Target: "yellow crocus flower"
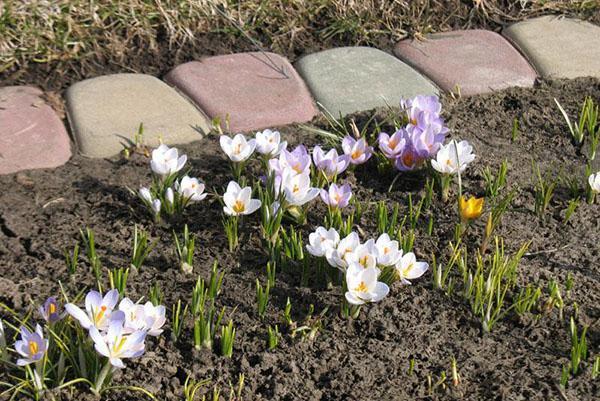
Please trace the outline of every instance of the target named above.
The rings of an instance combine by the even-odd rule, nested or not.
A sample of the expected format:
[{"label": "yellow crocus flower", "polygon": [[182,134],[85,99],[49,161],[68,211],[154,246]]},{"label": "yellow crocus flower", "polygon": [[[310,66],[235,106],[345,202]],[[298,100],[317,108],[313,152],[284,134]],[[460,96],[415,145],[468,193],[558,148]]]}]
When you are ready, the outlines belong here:
[{"label": "yellow crocus flower", "polygon": [[472,196],[467,200],[464,196],[461,196],[459,200],[459,210],[462,221],[468,221],[476,219],[482,215],[484,203],[484,198],[476,198]]}]

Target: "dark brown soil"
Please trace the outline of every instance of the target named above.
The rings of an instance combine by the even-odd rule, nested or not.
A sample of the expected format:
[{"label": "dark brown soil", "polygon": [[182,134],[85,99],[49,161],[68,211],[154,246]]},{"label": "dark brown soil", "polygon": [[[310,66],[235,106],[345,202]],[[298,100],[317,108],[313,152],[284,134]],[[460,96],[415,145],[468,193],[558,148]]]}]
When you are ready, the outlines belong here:
[{"label": "dark brown soil", "polygon": [[[585,157],[575,150],[553,100],[554,96],[573,114],[587,94],[600,101],[600,80],[584,79],[568,82],[541,83],[536,89],[511,89],[497,94],[444,101],[448,122],[455,137],[471,141],[478,157],[464,178],[468,192],[482,195],[484,184],[481,171],[486,165],[495,169],[505,157],[509,162],[508,183],[521,189],[498,230],[511,253],[528,239],[533,242],[520,267],[519,282],[545,285],[551,279],[559,280],[565,300],[564,320],[559,319],[556,309],[538,319],[510,315],[485,335],[464,300],[433,289],[430,272],[410,286],[394,285],[390,295],[383,302],[363,308],[357,321],[343,320],[338,314],[341,289],[327,290],[312,278],[307,286],[300,286],[300,271],[279,272],[264,322],[257,317],[254,286],[257,277],[264,281],[267,256],[261,251],[257,217],[244,221],[240,250],[230,254],[221,224],[221,207],[214,198],[189,208],[183,220],[158,226],[153,224],[125,187],[135,188],[150,181],[149,161],[139,155],[129,160],[89,160],[77,156],[61,168],[0,176],[0,301],[22,313],[59,292],[59,280],[71,296],[94,283],[85,260],[74,278],[68,278],[61,251],[78,241],[79,230],[87,226],[95,230],[101,261],[106,268],[128,266],[133,225],[137,222],[159,242],[140,272],[130,277],[127,292],[133,300],[146,295],[153,284],[159,282],[168,308],[179,299],[188,302],[197,274],[207,277],[215,259],[226,273],[222,291],[217,300],[233,318],[238,331],[232,359],[223,358],[208,350],[194,351],[189,324],[177,345],[170,340],[170,328],[157,340],[149,340],[148,352],[117,375],[116,383],[142,386],[162,400],[181,400],[186,375],[226,387],[242,372],[245,376],[244,400],[401,400],[429,399],[504,400],[591,400],[600,398],[600,381],[591,379],[591,359],[600,353],[600,233],[599,206],[582,203],[568,223],[562,222],[569,195],[564,183],[560,182],[544,222],[533,213],[531,159],[537,160],[542,171],[554,176],[584,176]],[[386,193],[395,175],[379,175],[373,162],[346,176],[360,202],[399,201],[405,214],[408,194],[423,194],[423,178],[420,174],[401,176],[391,193]],[[231,175],[215,136],[182,148],[191,162],[192,172],[221,194]],[[292,300],[292,317],[301,321],[313,303],[316,314],[327,308],[323,328],[314,340],[293,339],[285,332],[277,350],[266,351],[266,325],[279,323],[287,296]],[[426,234],[426,220],[419,223],[415,245],[417,255],[431,263],[431,254],[442,255],[453,234],[455,214],[452,206],[436,198],[430,214],[436,219],[432,237]],[[558,390],[561,368],[569,359],[568,319],[573,315],[575,302],[578,306],[577,325],[587,325],[590,355],[581,374],[571,379],[567,390]],[[198,237],[193,275],[185,275],[177,268],[171,230],[181,231],[185,221]],[[435,384],[444,370],[450,375],[450,357],[455,356],[461,377],[460,386],[438,387],[430,394],[428,376]],[[280,129],[292,142],[314,144],[318,141],[297,126]],[[373,203],[357,224],[366,235],[376,235]],[[324,210],[319,200],[302,230],[305,236],[319,222]],[[83,387],[80,392],[61,394],[63,400],[93,399]],[[483,221],[477,222],[466,241],[472,245],[481,234]],[[111,393],[107,400],[141,399],[138,394]],[[510,140],[513,118],[519,118],[520,132],[514,144]],[[572,273],[575,285],[569,296],[563,291],[567,274]],[[414,374],[408,375],[410,357],[415,359]],[[360,126],[367,113],[357,117]]]}]

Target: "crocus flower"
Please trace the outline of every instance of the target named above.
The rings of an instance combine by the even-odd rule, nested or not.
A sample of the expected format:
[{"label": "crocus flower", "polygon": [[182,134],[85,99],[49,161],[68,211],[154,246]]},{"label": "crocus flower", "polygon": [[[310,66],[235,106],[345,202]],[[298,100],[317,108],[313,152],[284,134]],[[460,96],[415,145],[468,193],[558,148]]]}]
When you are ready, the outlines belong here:
[{"label": "crocus flower", "polygon": [[378,252],[377,257],[377,264],[382,267],[395,265],[399,261],[403,254],[402,249],[399,249],[399,243],[395,240],[391,240],[388,234],[384,233],[385,234],[380,235],[375,244],[377,248]]},{"label": "crocus flower", "polygon": [[467,221],[471,220],[476,219],[481,216],[482,212],[483,212],[484,198],[476,198],[471,196],[468,200],[462,195],[459,200],[459,210],[462,221]]},{"label": "crocus flower", "polygon": [[89,333],[91,338],[94,342],[94,347],[99,354],[108,358],[111,365],[116,368],[124,368],[125,366],[122,359],[129,358],[135,358],[140,356],[144,353],[146,332],[141,330],[126,335],[124,328],[124,319],[114,319],[110,321],[106,335],[102,335],[96,327],[91,327]]},{"label": "crocus flower", "polygon": [[428,127],[423,130],[413,130],[410,134],[411,142],[412,146],[416,151],[421,159],[428,159],[434,156],[442,145],[444,138],[444,136],[437,135],[431,127]]},{"label": "crocus flower", "polygon": [[14,347],[17,352],[23,358],[19,358],[16,362],[18,366],[24,366],[41,360],[44,356],[48,347],[48,340],[44,340],[43,333],[41,326],[38,323],[34,332],[29,331],[25,326],[20,327],[21,339],[15,342],[15,346]]},{"label": "crocus flower", "polygon": [[330,228],[328,231],[325,227],[320,226],[313,233],[309,234],[309,244],[306,245],[306,248],[310,254],[316,257],[321,257],[325,256],[328,252],[333,250],[338,244],[340,240],[338,232],[334,228]]},{"label": "crocus flower", "polygon": [[395,165],[398,170],[403,171],[411,171],[418,167],[422,163],[422,159],[418,152],[412,145],[412,143],[409,143],[403,148],[401,153],[395,160]]},{"label": "crocus flower", "polygon": [[472,153],[473,147],[466,141],[464,140],[457,143],[452,141],[446,145],[441,147],[437,153],[436,159],[431,160],[432,167],[439,172],[443,174],[456,174],[460,171],[462,173],[466,169],[467,165],[475,159],[475,155]]},{"label": "crocus flower", "polygon": [[162,143],[160,146],[152,151],[151,168],[153,172],[162,177],[167,177],[181,170],[184,166],[187,160],[187,156],[183,155],[179,156],[177,148],[170,148]]},{"label": "crocus flower", "polygon": [[6,349],[7,345],[3,322],[0,318],[0,361],[5,357],[4,353]]},{"label": "crocus flower", "polygon": [[150,302],[146,302],[145,304],[135,304],[128,298],[124,298],[119,305],[119,310],[125,314],[124,332],[130,333],[141,330],[141,331],[145,331],[152,336],[158,336],[163,332],[162,327],[166,321],[165,312],[167,311],[163,305],[155,306]]},{"label": "crocus flower", "polygon": [[328,262],[331,266],[336,267],[342,269],[347,269],[349,262],[348,258],[355,250],[360,244],[360,240],[358,234],[355,232],[351,232],[348,236],[341,240],[335,248],[326,253],[326,257]]},{"label": "crocus flower", "polygon": [[39,309],[42,316],[48,323],[54,323],[62,319],[65,316],[59,312],[57,301],[55,297],[51,296],[44,303]]},{"label": "crocus flower", "polygon": [[405,99],[401,100],[401,108],[406,111],[409,120],[408,127],[409,131],[424,131],[428,129],[438,136],[438,141],[443,141],[443,137],[448,131],[443,119],[440,115],[442,107],[438,97],[433,95],[428,96],[424,95],[419,95],[411,99]]},{"label": "crocus flower", "polygon": [[349,163],[356,165],[364,163],[371,157],[374,149],[370,146],[368,144],[364,138],[357,140],[350,136],[346,136],[342,141],[342,147],[345,154],[349,156]]},{"label": "crocus flower", "polygon": [[408,252],[402,256],[395,266],[397,272],[403,284],[411,284],[409,280],[419,278],[427,271],[429,266],[426,262],[418,262],[414,253]]},{"label": "crocus flower", "polygon": [[189,201],[200,201],[206,198],[207,194],[204,191],[206,186],[196,178],[191,178],[185,175],[181,180],[181,181],[175,184],[178,192],[182,197]]},{"label": "crocus flower", "polygon": [[330,185],[329,190],[321,189],[320,194],[321,199],[330,207],[339,209],[347,207],[352,196],[352,192],[349,184],[345,184],[340,186],[334,183]]},{"label": "crocus flower", "polygon": [[389,292],[389,288],[385,283],[377,281],[379,270],[373,267],[365,268],[353,262],[348,268],[346,272],[346,277],[347,291],[345,294],[346,300],[353,305],[361,305],[368,302],[377,302],[384,298]]},{"label": "crocus flower", "polygon": [[141,187],[139,190],[139,195],[141,199],[142,199],[149,204],[152,204],[153,198],[150,189],[146,187]]},{"label": "crocus flower", "polygon": [[394,159],[398,157],[401,153],[408,139],[408,134],[405,129],[401,128],[392,135],[391,136],[384,132],[381,132],[378,137],[378,144],[379,148],[385,156],[389,159]]},{"label": "crocus flower", "polygon": [[160,214],[161,206],[161,201],[158,199],[156,199],[152,201],[151,207],[155,214]]},{"label": "crocus flower", "polygon": [[94,327],[100,330],[105,330],[108,326],[110,318],[119,299],[119,294],[118,290],[114,289],[106,293],[103,298],[102,293],[92,290],[86,295],[85,302],[85,312],[76,305],[69,303],[65,305],[65,308],[68,313],[80,323],[83,328],[88,329]]},{"label": "crocus flower", "polygon": [[588,182],[592,191],[595,193],[600,193],[600,172],[595,173],[597,174],[591,174],[588,179]]},{"label": "crocus flower", "polygon": [[257,132],[255,136],[256,144],[256,151],[261,154],[267,156],[273,157],[279,155],[281,151],[287,148],[287,142],[280,140],[280,131],[273,131],[269,129],[265,129],[265,130],[261,132]]},{"label": "crocus flower", "polygon": [[250,158],[254,151],[256,146],[256,142],[255,139],[247,140],[243,134],[238,134],[231,138],[225,135],[220,135],[220,146],[232,162],[243,162]]},{"label": "crocus flower", "polygon": [[168,205],[173,205],[174,203],[174,192],[172,188],[170,187],[166,189],[165,194],[165,199]]},{"label": "crocus flower", "polygon": [[[357,246],[354,250],[347,255],[346,260],[349,264],[356,264],[363,268],[376,268],[378,255],[378,250],[373,239],[369,239],[368,241],[364,243]],[[379,268],[375,270],[379,272]]]},{"label": "crocus flower", "polygon": [[295,206],[301,206],[312,200],[319,195],[320,189],[309,186],[311,185],[310,175],[308,171],[300,174],[295,174],[292,170],[286,169],[281,179],[280,187],[281,187],[280,191],[285,195],[285,199],[288,204]]},{"label": "crocus flower", "polygon": [[236,181],[230,181],[228,185],[225,193],[223,196],[224,205],[223,209],[226,214],[231,216],[248,215],[256,211],[261,205],[261,201],[257,199],[251,199],[252,191],[251,187],[248,186],[242,189]]},{"label": "crocus flower", "polygon": [[314,164],[318,171],[322,172],[329,181],[346,170],[349,165],[349,155],[338,155],[337,149],[331,149],[326,153],[322,150],[320,146],[314,146],[312,154]]},{"label": "crocus flower", "polygon": [[300,174],[310,172],[311,160],[306,148],[304,145],[299,145],[292,151],[282,150],[278,158],[269,160],[269,170],[281,178],[286,170],[290,170],[295,174]]}]

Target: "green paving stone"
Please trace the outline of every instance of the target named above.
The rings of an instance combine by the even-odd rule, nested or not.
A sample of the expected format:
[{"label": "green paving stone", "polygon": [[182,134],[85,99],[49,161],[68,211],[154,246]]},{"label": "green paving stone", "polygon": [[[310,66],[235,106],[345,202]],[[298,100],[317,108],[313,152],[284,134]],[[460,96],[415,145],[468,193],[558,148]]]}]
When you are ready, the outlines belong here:
[{"label": "green paving stone", "polygon": [[397,106],[401,97],[411,97],[421,94],[438,94],[437,88],[415,70],[391,55],[375,48],[363,47],[344,47],[324,51],[302,57],[295,63],[295,67],[308,85],[315,99],[335,116],[342,115],[388,105]]},{"label": "green paving stone", "polygon": [[138,74],[113,74],[90,79],[76,83],[69,88],[66,95],[68,116],[75,139],[82,154],[89,157],[108,157],[118,154],[126,144],[131,144],[140,124],[144,124],[144,142],[150,146],[157,146],[160,138],[165,143],[171,145],[188,143],[202,138],[210,129],[209,122],[202,112],[168,85],[153,76]]},{"label": "green paving stone", "polygon": [[503,33],[528,59],[542,77],[551,78],[573,78],[590,76],[595,77],[600,77],[600,27],[584,21],[553,16],[545,16],[514,24],[504,29]]}]

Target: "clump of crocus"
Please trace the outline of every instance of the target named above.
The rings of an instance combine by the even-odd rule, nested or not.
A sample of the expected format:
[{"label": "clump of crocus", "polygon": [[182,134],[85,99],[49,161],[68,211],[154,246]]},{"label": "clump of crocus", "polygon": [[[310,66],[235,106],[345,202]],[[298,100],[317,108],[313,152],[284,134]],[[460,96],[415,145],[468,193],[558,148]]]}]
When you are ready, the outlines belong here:
[{"label": "clump of crocus", "polygon": [[410,280],[420,277],[428,270],[428,263],[417,261],[416,257],[413,252],[405,253],[400,248],[398,241],[391,239],[388,234],[383,234],[376,240],[370,239],[362,244],[357,232],[352,232],[346,237],[341,239],[337,231],[333,228],[318,227],[315,232],[309,234],[309,243],[306,247],[309,253],[320,260],[324,257],[330,266],[343,273],[346,287],[345,300],[352,305],[349,310],[345,307],[345,314],[355,317],[358,313],[356,306],[371,302],[377,302],[386,296],[389,291],[389,285],[399,280],[404,284],[410,284]]},{"label": "clump of crocus", "polygon": [[256,147],[256,139],[248,139],[242,134],[238,134],[231,138],[225,135],[220,135],[220,145],[225,154],[227,155],[231,162],[231,168],[235,179],[239,181],[245,164],[253,154]]},{"label": "clump of crocus", "polygon": [[[85,312],[79,307],[73,304],[67,304],[65,307],[68,313],[79,322],[82,328],[87,330],[97,352],[107,359],[97,376],[92,389],[94,393],[100,394],[105,386],[107,381],[111,378],[116,369],[121,369],[125,367],[123,360],[140,357],[145,352],[145,339],[147,335],[159,336],[162,332],[162,327],[166,321],[164,306],[155,306],[150,303],[139,305],[125,297],[119,304],[119,292],[114,289],[103,295],[96,291],[90,291],[85,298]],[[120,308],[115,309],[118,303]]]},{"label": "clump of crocus", "polygon": [[600,172],[596,172],[598,173],[592,174],[588,177],[588,182],[589,186],[588,191],[588,200],[590,204],[593,203],[595,198],[598,193],[600,193]]},{"label": "clump of crocus", "polygon": [[224,219],[224,227],[228,238],[229,248],[232,252],[237,247],[238,243],[238,234],[239,220],[240,216],[250,215],[261,207],[261,201],[258,199],[252,199],[252,187],[247,187],[241,188],[239,184],[234,181],[230,181],[223,196],[223,210],[227,218]]},{"label": "clump of crocus", "polygon": [[378,146],[383,155],[400,171],[412,171],[424,165],[425,161],[430,159],[436,154],[443,143],[448,130],[443,119],[440,115],[441,111],[441,104],[437,96],[417,96],[411,99],[402,99],[400,105],[405,117],[401,124],[392,135],[381,133],[378,138]]},{"label": "clump of crocus", "polygon": [[449,143],[441,147],[437,153],[436,158],[431,160],[431,164],[434,170],[440,173],[440,181],[443,201],[447,201],[449,194],[450,181],[453,176],[464,172],[467,167],[475,158],[475,155],[472,153],[473,147],[466,141],[457,142],[453,140]]},{"label": "clump of crocus", "polygon": [[183,169],[187,161],[187,155],[179,155],[178,149],[169,147],[166,145],[162,144],[152,152],[152,158],[150,162],[151,168],[154,174],[153,184],[148,187],[142,186],[138,191],[138,196],[158,222],[160,220],[163,213],[170,215],[181,213],[190,203],[202,200],[207,196],[204,192],[205,186],[196,178],[192,178],[187,175],[182,175]]}]

